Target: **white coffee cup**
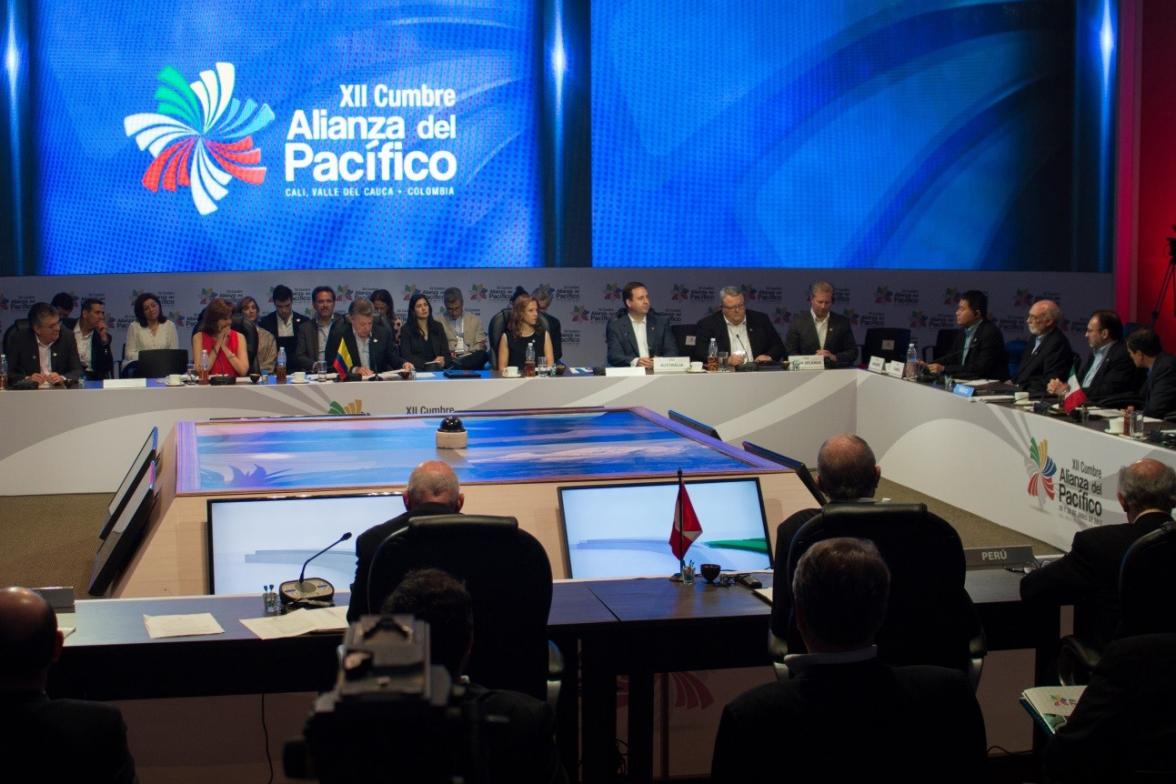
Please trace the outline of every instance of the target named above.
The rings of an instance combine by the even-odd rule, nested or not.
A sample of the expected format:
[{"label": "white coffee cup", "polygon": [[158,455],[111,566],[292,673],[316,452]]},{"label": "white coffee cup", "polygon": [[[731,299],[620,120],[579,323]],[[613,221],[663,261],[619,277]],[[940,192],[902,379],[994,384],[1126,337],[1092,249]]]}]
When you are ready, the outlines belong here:
[{"label": "white coffee cup", "polygon": [[1117,417],[1107,420],[1107,432],[1114,434],[1123,434],[1125,431],[1125,421],[1123,417]]},{"label": "white coffee cup", "polygon": [[692,372],[702,372],[703,368],[703,363],[700,361],[691,361],[688,369]]},{"label": "white coffee cup", "polygon": [[169,386],[179,386],[183,384],[183,374],[169,374],[166,378],[165,383]]},{"label": "white coffee cup", "polygon": [[1028,391],[1018,391],[1014,393],[1014,401],[1017,403],[1023,403],[1028,401],[1030,396]]},{"label": "white coffee cup", "polygon": [[306,382],[307,378],[306,372],[302,371],[297,371],[290,374],[291,379],[293,383],[302,383]]},{"label": "white coffee cup", "polygon": [[520,371],[519,367],[515,366],[507,366],[503,371],[502,376],[510,378],[515,378],[520,376]]}]

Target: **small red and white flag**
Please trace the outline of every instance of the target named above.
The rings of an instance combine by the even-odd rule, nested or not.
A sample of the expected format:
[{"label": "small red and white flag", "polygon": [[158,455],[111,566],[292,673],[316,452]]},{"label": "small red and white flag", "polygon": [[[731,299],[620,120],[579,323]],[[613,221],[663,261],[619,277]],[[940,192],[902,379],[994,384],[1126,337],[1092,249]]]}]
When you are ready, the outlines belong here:
[{"label": "small red and white flag", "polygon": [[1070,375],[1067,383],[1069,388],[1068,392],[1063,400],[1063,410],[1068,413],[1086,403],[1087,397],[1077,377],[1075,368],[1072,367]]},{"label": "small red and white flag", "polygon": [[681,561],[692,543],[702,534],[702,528],[700,522],[694,510],[679,470],[679,484],[672,529],[669,542],[673,555]]}]

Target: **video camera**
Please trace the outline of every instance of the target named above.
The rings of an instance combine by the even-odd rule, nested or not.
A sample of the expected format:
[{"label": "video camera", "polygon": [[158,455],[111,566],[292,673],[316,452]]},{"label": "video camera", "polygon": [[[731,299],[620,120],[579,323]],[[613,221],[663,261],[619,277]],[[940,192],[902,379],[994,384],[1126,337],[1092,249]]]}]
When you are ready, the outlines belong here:
[{"label": "video camera", "polygon": [[319,779],[323,784],[384,781],[484,783],[485,758],[479,730],[488,719],[474,701],[463,700],[466,686],[453,682],[444,666],[431,664],[428,624],[407,615],[366,615],[350,627],[345,634],[335,688],[317,698],[301,739],[286,742],[283,759],[286,776],[298,779]]}]

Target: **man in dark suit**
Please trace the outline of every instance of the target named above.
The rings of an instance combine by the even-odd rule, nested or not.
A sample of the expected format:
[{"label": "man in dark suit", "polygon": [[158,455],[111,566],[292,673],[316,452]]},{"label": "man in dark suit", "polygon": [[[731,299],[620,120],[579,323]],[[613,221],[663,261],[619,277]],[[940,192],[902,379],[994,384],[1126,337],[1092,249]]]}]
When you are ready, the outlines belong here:
[{"label": "man in dark suit", "polygon": [[308,321],[307,317],[293,311],[293,291],[288,287],[280,283],[273,290],[272,299],[275,307],[274,311],[258,319],[257,325],[274,335],[278,347],[286,349],[288,363],[295,357],[298,331],[302,324]]},{"label": "man in dark suit", "polygon": [[617,367],[627,366],[651,368],[655,356],[677,356],[679,352],[667,319],[651,312],[651,306],[647,288],[642,283],[634,281],[626,284],[621,293],[626,311],[606,324],[607,365]]},{"label": "man in dark suit", "polygon": [[[391,330],[384,325],[374,323],[375,309],[370,301],[361,297],[354,301],[350,309],[350,322],[332,333],[325,354],[327,363],[344,378],[357,375],[361,379],[390,370],[412,370],[412,365],[404,361],[397,353]],[[340,355],[340,343],[346,344],[350,364]]]},{"label": "man in dark suit", "polygon": [[[872,503],[881,474],[881,470],[868,443],[853,433],[843,433],[831,437],[823,443],[818,453],[816,482],[831,503]],[[820,512],[820,508],[798,510],[784,521],[778,531],[778,540],[789,542],[807,521]]]},{"label": "man in dark suit", "polygon": [[19,332],[13,337],[8,359],[10,380],[14,383],[48,384],[56,386],[80,379],[83,371],[73,332],[62,328],[61,320],[55,308],[48,303],[38,302],[29,311],[29,330]]},{"label": "man in dark suit", "polygon": [[371,563],[380,545],[388,536],[404,527],[412,517],[459,513],[464,503],[464,499],[457,476],[449,465],[439,460],[421,462],[411,473],[403,498],[406,512],[394,518],[369,529],[359,536],[356,543],[357,564],[355,578],[351,586],[351,597],[347,617],[351,622],[372,611],[368,604],[367,590],[368,578]]},{"label": "man in dark suit", "polygon": [[1055,782],[1176,781],[1176,714],[1171,710],[1176,698],[1176,634],[1150,634],[1121,639],[1111,644],[1104,653],[1072,715],[1051,739],[1045,751],[1044,766],[1050,780]]},{"label": "man in dark suit", "polygon": [[[529,784],[556,784],[567,781],[554,738],[554,714],[550,706],[526,694],[502,689],[489,689],[467,680],[458,699],[465,704],[476,703],[483,714],[504,717],[509,721],[488,723],[481,728],[486,768],[479,771],[486,780],[498,782],[523,782]],[[408,573],[382,606],[383,614],[409,614],[428,623],[430,628],[430,646],[433,663],[444,665],[455,683],[463,681],[473,643],[473,602],[464,585],[446,572],[436,569],[422,569]]]},{"label": "man in dark suit", "polygon": [[67,292],[59,292],[53,296],[50,302],[60,317],[63,325],[67,329],[72,330],[78,320],[72,317],[72,313],[76,305],[76,298],[71,294]]},{"label": "man in dark suit", "polygon": [[1118,499],[1127,516],[1127,524],[1106,525],[1079,531],[1074,535],[1070,552],[1058,560],[1026,575],[1021,581],[1020,590],[1023,600],[1043,602],[1053,605],[1075,604],[1074,627],[1076,636],[1088,645],[1101,650],[1113,639],[1121,616],[1118,586],[1121,562],[1126,551],[1136,540],[1171,519],[1171,511],[1176,502],[1176,471],[1157,460],[1145,458],[1123,468],[1119,475]]},{"label": "man in dark suit", "polygon": [[706,361],[710,340],[715,339],[717,351],[727,353],[729,365],[736,366],[745,362],[775,362],[784,357],[784,345],[766,313],[746,309],[744,295],[739,288],[728,286],[720,290],[720,310],[699,320],[697,327],[697,339],[692,357],[695,361]]},{"label": "man in dark suit", "polygon": [[344,316],[335,314],[335,297],[334,290],[327,286],[319,286],[312,291],[312,301],[317,316],[313,319],[309,319],[300,325],[297,331],[297,342],[295,354],[289,369],[296,371],[311,371],[316,362],[325,361],[329,366],[335,357],[326,357],[326,347],[333,342],[337,342],[336,332],[343,329],[345,322]]},{"label": "man in dark suit", "polygon": [[0,733],[6,751],[0,763],[1,779],[14,782],[60,782],[73,781],[123,783],[136,781],[135,768],[128,746],[125,726],[118,708],[103,703],[65,699],[49,699],[44,692],[50,665],[60,657],[64,639],[52,609],[37,593],[16,587],[0,590]]},{"label": "man in dark suit", "polygon": [[826,281],[816,281],[810,288],[810,312],[793,317],[785,339],[785,355],[823,355],[826,368],[853,366],[858,356],[858,346],[849,321],[846,317],[830,312],[833,301],[833,285]]},{"label": "man in dark suit", "polygon": [[948,354],[926,365],[929,371],[936,374],[945,373],[962,378],[980,378],[1004,381],[1008,376],[1008,361],[1003,335],[998,327],[987,319],[988,298],[980,290],[969,290],[960,295],[955,315],[957,325],[960,329]]},{"label": "man in dark suit", "polygon": [[1057,378],[1067,378],[1073,363],[1073,354],[1068,340],[1059,327],[1062,316],[1060,308],[1052,300],[1040,300],[1031,305],[1027,319],[1028,329],[1034,340],[1027,344],[1021,358],[1019,370],[1014,382],[1018,388],[1036,396],[1044,395],[1049,380]]},{"label": "man in dark suit", "polygon": [[1127,337],[1126,345],[1129,355],[1135,365],[1147,373],[1143,389],[1144,414],[1153,417],[1162,418],[1176,411],[1176,357],[1163,353],[1160,338],[1153,330],[1144,328],[1137,330]]},{"label": "man in dark suit", "polygon": [[808,652],[785,657],[789,678],[747,691],[725,707],[716,738],[711,779],[715,783],[761,781],[985,781],[985,729],[979,706],[966,677],[956,670],[930,666],[891,667],[879,661],[874,639],[885,617],[890,585],[890,573],[873,543],[860,539],[834,538],[815,543],[800,560],[792,583],[797,623]]},{"label": "man in dark suit", "polygon": [[86,379],[100,380],[112,377],[114,364],[111,349],[111,336],[107,329],[104,304],[100,299],[88,298],[81,303],[81,313],[73,328],[74,339]]},{"label": "man in dark suit", "polygon": [[[1091,403],[1100,404],[1105,401],[1124,402],[1139,395],[1142,381],[1141,374],[1131,359],[1123,342],[1123,325],[1117,314],[1110,310],[1096,310],[1089,318],[1085,335],[1092,353],[1078,370],[1076,377],[1086,397]],[[1068,382],[1068,378],[1058,377],[1050,380],[1046,391],[1052,395],[1066,395],[1071,391]]]}]

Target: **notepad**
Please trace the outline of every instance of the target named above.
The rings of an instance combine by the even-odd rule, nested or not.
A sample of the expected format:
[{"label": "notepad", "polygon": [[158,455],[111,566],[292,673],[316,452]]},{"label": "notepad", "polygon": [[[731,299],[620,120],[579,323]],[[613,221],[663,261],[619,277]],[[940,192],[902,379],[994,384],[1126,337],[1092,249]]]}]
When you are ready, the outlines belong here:
[{"label": "notepad", "polygon": [[241,623],[261,639],[275,639],[299,636],[309,633],[322,632],[341,632],[347,628],[346,612],[348,608],[343,606],[325,608],[297,610],[284,615],[263,617],[250,619],[240,619]]},{"label": "notepad", "polygon": [[211,613],[202,613],[152,616],[148,615],[143,616],[148,635],[153,639],[184,636],[198,636],[218,634],[225,632]]},{"label": "notepad", "polygon": [[1086,687],[1082,686],[1044,686],[1027,689],[1021,693],[1021,703],[1043,730],[1052,735],[1065,723],[1073,712]]}]

